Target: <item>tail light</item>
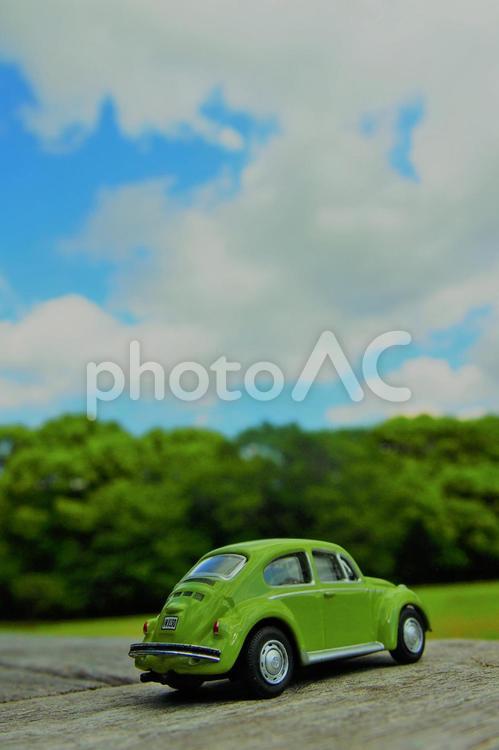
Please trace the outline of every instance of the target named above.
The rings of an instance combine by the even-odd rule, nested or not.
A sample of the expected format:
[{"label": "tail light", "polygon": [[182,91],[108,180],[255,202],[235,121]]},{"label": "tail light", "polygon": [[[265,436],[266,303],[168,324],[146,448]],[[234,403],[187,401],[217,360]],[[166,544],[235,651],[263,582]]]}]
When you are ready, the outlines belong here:
[{"label": "tail light", "polygon": [[214,634],[218,634],[219,633],[220,625],[219,620],[216,620],[213,625],[213,632]]},{"label": "tail light", "polygon": [[145,621],[143,625],[143,633],[146,634],[147,634],[148,630],[148,621]]}]

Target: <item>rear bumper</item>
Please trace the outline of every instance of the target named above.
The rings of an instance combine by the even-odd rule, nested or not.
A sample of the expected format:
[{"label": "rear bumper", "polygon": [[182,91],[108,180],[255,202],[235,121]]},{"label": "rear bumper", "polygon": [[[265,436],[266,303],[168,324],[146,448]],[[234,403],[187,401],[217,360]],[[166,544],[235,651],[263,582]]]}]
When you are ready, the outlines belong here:
[{"label": "rear bumper", "polygon": [[221,654],[220,650],[200,645],[171,643],[150,642],[135,643],[130,645],[129,656],[133,658],[148,656],[167,657],[183,657],[197,659],[204,661],[215,663],[219,662],[221,658]]}]

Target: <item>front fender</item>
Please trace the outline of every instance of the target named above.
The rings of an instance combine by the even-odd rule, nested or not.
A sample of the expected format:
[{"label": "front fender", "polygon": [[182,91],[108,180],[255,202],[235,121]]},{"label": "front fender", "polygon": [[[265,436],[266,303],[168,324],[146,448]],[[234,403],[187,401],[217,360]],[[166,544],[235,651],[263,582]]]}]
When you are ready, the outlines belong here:
[{"label": "front fender", "polygon": [[380,604],[378,616],[378,640],[384,644],[387,649],[391,650],[396,648],[398,636],[398,627],[401,610],[406,606],[412,606],[421,613],[425,623],[426,630],[431,630],[428,614],[419,596],[413,591],[409,589],[403,584],[385,591]]}]

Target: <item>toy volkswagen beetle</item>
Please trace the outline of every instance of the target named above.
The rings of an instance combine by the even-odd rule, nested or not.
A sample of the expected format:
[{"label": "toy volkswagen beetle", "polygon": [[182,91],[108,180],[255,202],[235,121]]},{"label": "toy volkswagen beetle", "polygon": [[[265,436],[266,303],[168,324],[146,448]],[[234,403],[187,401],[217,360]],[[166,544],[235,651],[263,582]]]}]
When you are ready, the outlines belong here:
[{"label": "toy volkswagen beetle", "polygon": [[430,629],[428,617],[418,596],[404,585],[397,586],[381,579],[364,576],[351,556],[340,546],[328,542],[298,539],[273,539],[234,544],[207,553],[174,587],[159,616],[144,623],[144,641],[131,645],[129,654],[135,661],[143,682],[158,682],[179,690],[191,691],[207,680],[227,677],[241,679],[253,697],[268,698],[280,695],[290,682],[295,666],[363,655],[388,649],[396,662],[409,663],[419,660],[425,648],[425,631]]}]

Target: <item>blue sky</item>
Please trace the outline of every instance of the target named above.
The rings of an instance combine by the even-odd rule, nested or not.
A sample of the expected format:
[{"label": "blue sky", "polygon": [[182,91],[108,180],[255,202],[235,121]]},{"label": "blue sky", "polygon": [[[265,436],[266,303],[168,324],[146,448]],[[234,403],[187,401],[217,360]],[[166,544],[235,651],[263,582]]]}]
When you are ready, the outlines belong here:
[{"label": "blue sky", "polygon": [[[89,325],[124,334],[185,325],[199,329],[200,344],[214,334],[213,352],[240,340],[242,351],[273,352],[273,335],[283,334],[275,350],[276,361],[285,363],[294,341],[275,321],[281,314],[302,337],[298,348],[303,361],[327,321],[351,351],[354,369],[360,377],[360,343],[373,330],[405,329],[413,333],[413,344],[388,351],[381,359],[381,374],[408,375],[417,385],[420,371],[427,390],[415,399],[429,410],[459,412],[461,395],[476,374],[470,369],[482,337],[496,314],[489,291],[467,291],[469,260],[482,239],[489,217],[472,218],[473,183],[462,199],[460,216],[470,216],[470,226],[454,237],[449,219],[460,211],[449,204],[447,218],[427,219],[445,192],[438,183],[441,167],[430,131],[438,131],[441,103],[448,93],[443,82],[437,107],[431,71],[419,70],[415,79],[402,86],[395,74],[391,93],[375,79],[356,96],[326,99],[303,67],[301,77],[284,81],[281,69],[267,53],[268,69],[258,85],[248,84],[244,65],[233,57],[227,82],[218,67],[213,74],[187,63],[166,66],[164,89],[151,90],[151,99],[124,95],[119,76],[128,62],[102,58],[104,86],[67,58],[68,76],[60,75],[59,49],[46,59],[38,76],[36,38],[26,41],[14,20],[12,41],[0,64],[0,325],[5,357],[0,366],[6,393],[0,400],[0,420],[33,423],[66,410],[81,411],[85,401],[78,369],[69,367],[57,389],[58,370],[50,371],[50,352],[64,371],[64,337],[58,333],[58,314],[63,328],[65,304],[89,316]],[[290,399],[291,381],[274,403],[257,403],[245,396],[238,402],[189,405],[174,402],[132,401],[125,396],[101,408],[102,417],[118,419],[137,432],[155,425],[202,424],[232,433],[259,421],[298,422],[311,429],[350,420],[346,390],[331,376],[313,387],[307,400],[299,405]],[[131,254],[115,247],[92,252],[84,246],[89,233],[109,227],[122,192],[134,186],[146,205],[162,183],[167,208],[156,229],[148,227]],[[190,282],[187,264],[199,225],[206,228],[208,240],[199,278]],[[172,116],[171,111],[187,112],[182,90],[191,80],[195,106],[190,115]],[[221,304],[216,279],[235,287],[229,302]],[[140,238],[144,220],[132,205],[130,221]],[[365,423],[378,417],[371,406],[350,421]],[[486,394],[475,394],[468,407],[488,404]],[[433,399],[431,369],[434,363],[440,391]],[[157,76],[138,50],[138,65]],[[171,77],[181,68],[181,85],[171,88]],[[41,386],[23,398],[24,382]],[[35,336],[37,353],[30,358],[29,336]],[[75,238],[78,252],[64,247]],[[165,102],[165,110],[155,107],[155,97]],[[317,118],[303,118],[308,106]],[[344,295],[350,288],[358,306]],[[87,104],[95,115],[81,116]],[[453,400],[446,400],[446,377]],[[324,275],[332,278],[330,294]],[[81,351],[93,351],[85,340]],[[300,54],[290,41],[290,54]]]},{"label": "blue sky", "polygon": [[[111,98],[101,101],[97,124],[94,130],[86,132],[76,127],[69,128],[50,149],[23,126],[21,114],[25,104],[36,105],[36,98],[28,82],[16,65],[2,64],[0,68],[0,200],[3,207],[1,246],[2,272],[9,281],[23,306],[68,293],[82,294],[99,303],[103,303],[109,292],[109,265],[100,260],[98,268],[83,258],[67,256],[58,249],[58,241],[78,228],[93,206],[98,190],[154,178],[167,177],[171,182],[170,192],[180,198],[193,189],[216,178],[222,172],[230,175],[236,190],[240,172],[249,159],[248,150],[231,151],[209,142],[186,129],[185,138],[169,137],[151,130],[134,139],[123,134],[117,122],[115,107]],[[270,136],[273,126],[271,122],[257,122],[244,113],[233,112],[225,106],[220,92],[215,91],[201,107],[204,114],[215,121],[223,122],[237,129],[248,143],[254,138],[262,139]]]}]

